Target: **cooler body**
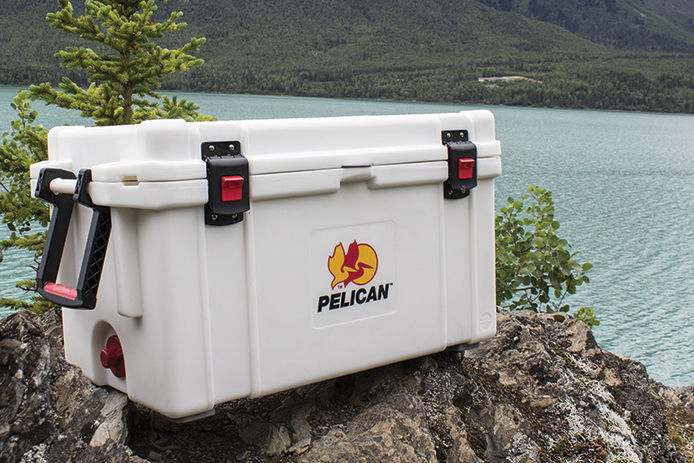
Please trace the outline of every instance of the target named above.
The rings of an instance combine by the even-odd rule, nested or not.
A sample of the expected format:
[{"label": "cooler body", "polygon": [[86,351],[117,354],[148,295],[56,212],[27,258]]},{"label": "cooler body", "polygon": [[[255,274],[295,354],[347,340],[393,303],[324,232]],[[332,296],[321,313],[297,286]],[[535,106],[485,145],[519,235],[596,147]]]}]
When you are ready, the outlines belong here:
[{"label": "cooler body", "polygon": [[[68,288],[78,280],[90,242],[90,218],[97,209],[108,212],[111,225],[94,308],[63,308],[66,360],[81,367],[96,384],[109,385],[128,394],[130,398],[174,419],[211,411],[215,404],[238,398],[263,395],[489,338],[495,333],[494,251],[494,178],[501,173],[499,142],[495,140],[493,115],[485,110],[449,114],[210,122],[152,121],[133,126],[100,128],[60,127],[49,133],[49,161],[31,166],[34,183],[45,167],[74,173],[87,168],[91,180],[85,190],[95,207],[74,206],[54,288]],[[114,334],[119,340],[125,371],[103,367],[103,351]]]}]

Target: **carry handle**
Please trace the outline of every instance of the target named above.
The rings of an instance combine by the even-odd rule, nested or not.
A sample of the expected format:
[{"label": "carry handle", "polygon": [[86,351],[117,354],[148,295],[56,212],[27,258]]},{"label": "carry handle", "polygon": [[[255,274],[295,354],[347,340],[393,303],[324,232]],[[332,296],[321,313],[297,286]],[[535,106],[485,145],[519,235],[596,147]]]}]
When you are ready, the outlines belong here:
[{"label": "carry handle", "polygon": [[[44,168],[40,171],[37,181],[35,196],[53,205],[53,210],[47,234],[44,250],[37,277],[38,292],[47,299],[64,307],[83,309],[93,309],[96,304],[96,298],[111,229],[110,207],[94,205],[87,191],[87,185],[92,181],[91,170],[84,169],[79,172],[72,195],[64,191],[69,183],[61,180],[75,180],[75,174],[64,169]],[[92,216],[76,288],[69,287],[56,283],[57,276],[71,219],[74,202],[78,202],[92,209]],[[52,186],[53,180],[59,180]]]}]

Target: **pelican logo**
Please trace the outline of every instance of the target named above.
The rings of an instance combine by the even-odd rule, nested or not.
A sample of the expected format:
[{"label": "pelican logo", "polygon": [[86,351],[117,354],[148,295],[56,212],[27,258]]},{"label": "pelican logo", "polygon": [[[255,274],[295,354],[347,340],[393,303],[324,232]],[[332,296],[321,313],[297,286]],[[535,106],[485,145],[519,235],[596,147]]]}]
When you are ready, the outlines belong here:
[{"label": "pelican logo", "polygon": [[361,243],[358,244],[355,239],[349,246],[346,255],[342,243],[335,246],[333,254],[328,260],[328,269],[334,277],[331,286],[333,290],[337,285],[342,284],[344,289],[351,282],[357,285],[364,285],[370,282],[376,274],[378,267],[378,258],[376,252],[369,244]]},{"label": "pelican logo", "polygon": [[378,272],[378,257],[376,251],[371,245],[364,243],[359,243],[355,240],[349,245],[346,254],[342,243],[337,244],[334,248],[332,255],[328,258],[328,269],[333,278],[331,284],[332,289],[338,288],[345,291],[320,296],[318,302],[318,313],[325,309],[332,310],[364,304],[369,302],[387,299],[389,294],[389,290],[393,283],[375,285],[368,288],[360,288],[347,291],[347,287],[351,282],[355,286],[363,286],[371,282]]}]

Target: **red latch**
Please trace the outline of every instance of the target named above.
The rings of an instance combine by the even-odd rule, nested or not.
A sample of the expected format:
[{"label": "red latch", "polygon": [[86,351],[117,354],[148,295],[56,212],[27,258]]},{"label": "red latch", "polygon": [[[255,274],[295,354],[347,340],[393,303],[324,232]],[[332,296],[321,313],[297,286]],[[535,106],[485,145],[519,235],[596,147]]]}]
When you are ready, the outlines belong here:
[{"label": "red latch", "polygon": [[103,367],[111,370],[111,371],[116,377],[121,378],[125,377],[125,370],[124,357],[121,345],[117,335],[111,335],[106,342],[106,348],[101,351],[100,356],[100,360]]},{"label": "red latch", "polygon": [[463,158],[458,160],[458,179],[469,179],[473,178],[473,170],[475,163],[474,159]]},{"label": "red latch", "polygon": [[244,178],[240,176],[229,176],[221,178],[221,198],[223,202],[234,201],[240,201],[242,198],[242,190],[243,186]]}]

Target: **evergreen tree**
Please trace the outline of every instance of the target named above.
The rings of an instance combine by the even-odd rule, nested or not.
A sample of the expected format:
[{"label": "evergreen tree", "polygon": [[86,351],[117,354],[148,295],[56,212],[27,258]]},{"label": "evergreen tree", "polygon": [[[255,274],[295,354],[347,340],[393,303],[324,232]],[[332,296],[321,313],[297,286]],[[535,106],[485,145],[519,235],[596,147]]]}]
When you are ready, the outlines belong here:
[{"label": "evergreen tree", "polygon": [[[12,232],[10,239],[1,242],[0,246],[21,248],[33,252],[34,260],[33,267],[36,271],[45,239],[45,231],[32,232],[32,225],[38,224],[45,228],[49,220],[48,208],[40,201],[31,198],[29,168],[32,163],[47,159],[47,130],[34,122],[39,114],[28,104],[28,92],[22,90],[14,99],[11,105],[18,115],[18,119],[12,121],[10,132],[4,133],[0,145],[0,186],[2,190],[0,197],[0,209],[3,215],[3,221]],[[6,299],[0,299],[0,305],[12,307],[16,309],[27,308],[40,312],[50,307],[51,303],[37,294],[29,301]],[[34,280],[19,281],[16,286],[26,292],[36,292],[36,284]]]},{"label": "evergreen tree", "polygon": [[[10,247],[25,249],[34,253],[34,270],[42,254],[45,232],[32,232],[32,226],[40,225],[45,228],[49,220],[48,209],[43,202],[30,198],[29,165],[47,158],[47,130],[36,123],[37,113],[30,107],[29,100],[39,99],[48,104],[79,111],[83,117],[93,120],[96,125],[115,125],[135,123],[148,119],[165,118],[182,118],[188,120],[208,120],[212,118],[197,113],[198,106],[185,99],[169,98],[155,93],[165,76],[200,65],[203,61],[190,55],[204,43],[205,39],[193,38],[181,47],[172,50],[156,45],[153,41],[185,27],[185,23],[178,22],[182,12],[173,12],[165,21],[157,22],[153,16],[157,8],[157,0],[86,0],[84,14],[75,17],[73,6],[68,0],[58,0],[60,10],[46,16],[52,26],[91,42],[99,52],[83,46],[66,48],[55,55],[64,67],[81,69],[88,75],[89,87],[84,89],[65,76],[57,89],[46,83],[31,86],[29,91],[20,91],[11,105],[18,115],[9,132],[4,133],[0,145],[0,207],[4,222],[12,232],[11,237],[0,244],[3,248]],[[34,310],[41,313],[52,304],[36,294],[28,301],[0,299],[0,305]],[[36,292],[35,280],[17,282],[17,286],[27,292]]]},{"label": "evergreen tree", "polygon": [[182,12],[173,12],[164,22],[155,22],[153,15],[157,8],[155,0],[86,0],[84,15],[75,17],[73,8],[69,0],[59,0],[60,10],[47,15],[47,19],[53,27],[95,43],[103,53],[99,53],[88,47],[72,47],[59,51],[56,56],[66,68],[81,68],[87,73],[90,84],[87,89],[82,89],[69,78],[64,77],[59,90],[46,83],[30,87],[31,98],[68,109],[80,110],[83,117],[93,119],[97,125],[115,125],[135,123],[149,119],[174,117],[188,119],[202,119],[195,111],[199,108],[190,101],[165,98],[154,92],[161,87],[161,79],[170,74],[200,65],[203,61],[188,54],[196,51],[205,42],[204,38],[193,38],[180,48],[171,50],[154,44],[153,40],[161,38],[167,33],[178,31],[187,24],[178,22]]}]

